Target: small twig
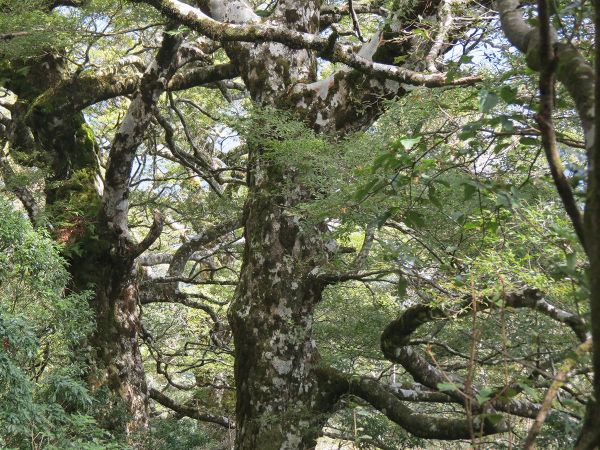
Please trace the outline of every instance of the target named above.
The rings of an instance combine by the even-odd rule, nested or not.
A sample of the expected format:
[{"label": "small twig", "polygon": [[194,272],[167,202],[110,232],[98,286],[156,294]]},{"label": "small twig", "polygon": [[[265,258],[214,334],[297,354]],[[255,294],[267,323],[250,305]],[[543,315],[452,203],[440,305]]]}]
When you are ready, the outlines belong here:
[{"label": "small twig", "polygon": [[469,357],[467,371],[467,377],[464,384],[465,400],[465,407],[471,435],[471,441],[473,448],[478,448],[475,438],[475,434],[473,424],[472,410],[473,388],[473,382],[475,366],[476,352],[476,348],[478,339],[477,320],[477,301],[478,301],[473,284],[471,281],[471,298],[472,296],[471,309],[472,324],[471,331],[471,339],[469,351]]},{"label": "small twig", "polygon": [[351,18],[352,19],[353,27],[355,34],[360,41],[364,43],[366,41],[361,32],[360,27],[358,20],[358,18],[353,5],[353,0],[348,0],[348,7]]},{"label": "small twig", "polygon": [[524,445],[522,450],[530,450],[534,448],[535,440],[539,434],[549,412],[551,408],[553,400],[562,386],[565,382],[568,374],[577,363],[582,355],[591,349],[592,345],[592,338],[590,337],[576,348],[574,357],[567,358],[562,367],[554,378],[554,380],[546,393],[542,406],[534,422],[529,431]]}]

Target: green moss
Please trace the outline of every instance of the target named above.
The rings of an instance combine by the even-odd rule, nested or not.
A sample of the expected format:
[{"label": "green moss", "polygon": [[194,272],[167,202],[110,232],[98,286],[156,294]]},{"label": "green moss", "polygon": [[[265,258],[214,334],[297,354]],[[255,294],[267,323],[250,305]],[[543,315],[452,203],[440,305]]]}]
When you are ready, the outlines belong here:
[{"label": "green moss", "polygon": [[95,173],[98,163],[98,147],[92,128],[84,122],[81,116],[81,124],[75,135],[75,141],[76,147],[72,153],[75,158],[73,167],[77,169],[94,168]]},{"label": "green moss", "polygon": [[95,181],[96,171],[90,168],[86,168],[75,171],[69,179],[59,182],[55,182],[55,195],[56,201],[51,207],[56,224],[62,225],[71,224],[77,218],[95,219],[99,212],[100,204],[100,197],[95,188]]},{"label": "green moss", "polygon": [[28,65],[18,64],[10,60],[0,61],[0,83],[5,86],[18,95],[21,101],[34,98],[42,93],[42,89],[32,83],[28,76],[30,70]]},{"label": "green moss", "polygon": [[65,133],[64,138],[60,132],[55,138],[52,146],[55,151],[54,157],[61,166],[62,176],[68,175],[66,179],[53,182],[50,186],[52,202],[48,206],[50,220],[55,225],[57,238],[65,244],[64,252],[66,256],[79,255],[102,252],[102,249],[96,248],[101,243],[98,237],[97,222],[101,207],[101,198],[97,191],[96,182],[99,171],[97,154],[98,149],[93,130],[84,121],[81,115],[73,119],[76,125],[74,136]]}]

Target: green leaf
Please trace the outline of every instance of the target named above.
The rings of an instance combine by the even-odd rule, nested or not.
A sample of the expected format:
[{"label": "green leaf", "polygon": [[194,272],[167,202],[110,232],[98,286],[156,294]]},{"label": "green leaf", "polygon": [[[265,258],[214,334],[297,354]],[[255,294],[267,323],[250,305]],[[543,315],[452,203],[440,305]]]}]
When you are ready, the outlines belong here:
[{"label": "green leaf", "polygon": [[[501,115],[501,123],[502,131],[509,132],[511,132],[514,128],[513,122],[507,116],[503,115],[502,117]],[[508,142],[507,145],[508,147]]]},{"label": "green leaf", "polygon": [[468,183],[463,183],[463,201],[466,201],[471,199],[475,194],[478,190],[478,188],[472,184]]},{"label": "green leaf", "polygon": [[396,212],[396,208],[391,208],[387,210],[377,218],[377,228],[380,229],[391,216]]},{"label": "green leaf", "polygon": [[450,187],[450,183],[444,180],[437,178],[432,181],[434,182],[443,185],[443,186],[448,188]]},{"label": "green leaf", "polygon": [[479,108],[482,113],[488,113],[493,107],[497,105],[498,101],[498,97],[497,95],[486,90],[482,90],[480,93]]},{"label": "green leaf", "polygon": [[362,201],[368,195],[373,192],[375,187],[378,183],[381,180],[378,178],[374,178],[362,186],[355,192],[354,196],[354,200],[358,201]]},{"label": "green leaf", "polygon": [[464,129],[458,134],[458,138],[463,141],[473,138],[476,136],[476,131],[472,129]]},{"label": "green leaf", "polygon": [[416,228],[421,227],[425,225],[425,221],[422,215],[422,214],[419,213],[415,211],[410,211],[404,216],[404,221],[408,226],[412,228]]},{"label": "green leaf", "polygon": [[190,28],[189,28],[185,26],[181,26],[174,30],[171,30],[165,31],[165,35],[166,34],[173,36],[176,36],[184,34],[190,31]]},{"label": "green leaf", "polygon": [[428,188],[428,198],[432,204],[439,208],[440,210],[443,207],[441,202],[437,196],[435,186],[431,184]]},{"label": "green leaf", "polygon": [[484,417],[494,425],[496,425],[502,421],[503,420],[503,416],[500,414],[485,414]]},{"label": "green leaf", "polygon": [[410,150],[411,149],[417,144],[421,141],[422,137],[420,136],[415,136],[417,137],[407,138],[401,138],[399,141],[400,145],[406,150]]},{"label": "green leaf", "polygon": [[391,167],[396,164],[396,159],[394,154],[389,153],[385,153],[381,155],[380,155],[374,160],[373,165],[373,169],[374,171],[380,168],[387,168]]},{"label": "green leaf", "polygon": [[515,104],[519,103],[517,100],[517,91],[514,87],[506,85],[501,88],[499,93],[501,98],[505,103],[510,104]]},{"label": "green leaf", "polygon": [[483,405],[483,404],[491,399],[494,391],[488,388],[484,388],[477,394],[476,395],[476,399],[479,405]]},{"label": "green leaf", "polygon": [[497,194],[496,201],[496,205],[498,206],[502,206],[510,210],[513,206],[513,201],[509,193],[504,192],[500,192]]},{"label": "green leaf", "polygon": [[522,137],[521,137],[519,141],[521,145],[532,146],[538,146],[540,143],[538,139],[533,137],[524,136]]},{"label": "green leaf", "polygon": [[456,221],[456,222],[461,224],[465,222],[466,218],[466,215],[463,213],[459,211],[457,211],[451,214],[451,218]]},{"label": "green leaf", "polygon": [[535,389],[533,389],[530,385],[525,382],[520,382],[516,384],[525,392],[525,393],[531,397],[535,398],[537,397],[537,393]]},{"label": "green leaf", "polygon": [[507,148],[511,145],[509,142],[502,142],[495,146],[493,152],[497,154],[498,154],[503,150]]},{"label": "green leaf", "polygon": [[458,391],[458,387],[456,384],[452,383],[438,383],[437,386],[438,390],[442,391],[443,392],[449,392]]},{"label": "green leaf", "polygon": [[574,272],[575,270],[576,265],[577,261],[577,257],[576,252],[572,252],[572,253],[567,254],[567,268],[569,272]]}]

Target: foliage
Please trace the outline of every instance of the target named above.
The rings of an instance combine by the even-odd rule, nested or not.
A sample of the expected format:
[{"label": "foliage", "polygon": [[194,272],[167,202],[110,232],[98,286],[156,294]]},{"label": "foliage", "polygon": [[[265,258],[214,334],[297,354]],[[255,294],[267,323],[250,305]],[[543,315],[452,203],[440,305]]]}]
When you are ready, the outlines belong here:
[{"label": "foliage", "polygon": [[[0,34],[9,33],[25,33],[18,39],[12,39],[4,41],[0,45],[0,52],[6,60],[16,58],[25,59],[32,56],[39,56],[51,50],[57,50],[69,42],[70,38],[69,30],[74,24],[63,15],[57,12],[49,14],[47,10],[48,0],[1,0],[0,5]],[[22,70],[27,70],[25,66]]]},{"label": "foliage", "polygon": [[87,338],[94,323],[88,305],[89,293],[69,294],[67,288],[69,277],[57,246],[46,234],[35,230],[4,198],[0,198],[0,341],[0,441],[3,448],[36,448],[63,449],[72,448],[83,449],[118,448],[111,443],[111,436],[99,427],[90,415],[95,401],[81,379],[85,369],[84,355],[75,351]]},{"label": "foliage", "polygon": [[[410,308],[420,304],[451,312],[418,325],[407,345],[449,378],[432,392],[467,396],[450,376],[459,376],[480,388],[472,400],[493,420],[510,417],[511,432],[468,442],[473,446],[511,447],[530,426],[526,419],[490,410],[493,401],[541,402],[557,367],[579,342],[570,328],[533,309],[508,309],[503,301],[510,292],[534,286],[552,306],[589,323],[590,282],[586,256],[564,211],[544,161],[538,124],[537,76],[496,30],[493,11],[451,3],[456,20],[435,65],[453,80],[466,71],[483,76],[477,84],[431,88],[403,84],[395,99],[360,97],[368,82],[347,94],[358,116],[376,103],[376,120],[326,135],[301,107],[285,110],[306,85],[295,79],[271,106],[258,105],[247,97],[253,77],[238,66],[243,76],[162,94],[157,100],[133,158],[133,169],[118,207],[127,209],[132,240],[142,242],[152,224],[151,210],[159,210],[165,219],[162,234],[115,283],[126,280],[142,313],[136,335],[148,384],[185,408],[230,418],[236,415],[235,381],[235,352],[228,312],[231,301],[242,294],[238,285],[242,268],[253,258],[276,273],[280,255],[249,255],[248,237],[239,226],[196,245],[226,222],[249,217],[251,177],[267,173],[270,182],[255,192],[275,205],[300,234],[323,244],[322,264],[293,286],[314,279],[327,286],[315,302],[315,315],[304,322],[314,327],[315,359],[350,379],[370,377],[391,390],[420,387],[407,370],[382,356],[381,331]],[[41,117],[45,126],[74,125],[63,135],[38,132],[28,110],[48,87],[31,82],[46,71],[45,57],[58,63],[49,84],[72,83],[101,74],[117,87],[138,83],[161,41],[167,19],[151,7],[123,0],[92,0],[52,9],[46,0],[0,0],[0,84],[21,93],[21,98],[3,88],[0,115],[1,164],[22,164],[11,177],[4,173],[0,205],[0,447],[11,449],[214,449],[231,447],[233,430],[182,417],[186,414],[152,401],[150,427],[126,436],[118,428],[130,419],[126,405],[95,375],[91,357],[96,299],[94,292],[77,291],[103,270],[135,262],[125,248],[102,241],[103,199],[98,193],[97,177],[104,174],[133,92],[105,93],[72,118]],[[450,444],[413,437],[355,395],[347,394],[329,407],[325,432],[358,448],[450,448]],[[422,59],[438,31],[440,16],[410,12],[424,1],[390,0],[356,7],[382,7],[388,18],[362,13],[360,27],[365,36],[402,18],[402,35],[388,39],[389,28],[379,41],[400,46],[401,53],[376,57],[432,76]],[[591,390],[590,361],[586,355],[564,385],[538,440],[546,448],[573,447]],[[585,201],[587,162],[572,98],[561,85],[556,91],[556,129],[567,177],[578,203]],[[185,25],[166,33],[181,38],[192,57],[176,71],[180,77],[227,62],[238,44],[207,43]],[[587,58],[592,53],[589,3],[554,2],[553,20],[559,36],[573,42]],[[39,201],[53,191],[58,200],[43,207],[37,230],[8,201],[9,191],[17,196],[28,188]],[[317,60],[318,96],[324,103],[341,101],[344,91],[328,98],[339,80],[329,75],[352,73],[340,64]],[[474,419],[459,402],[403,402],[416,413],[433,417]],[[331,35],[346,45],[360,45],[351,17],[332,17],[336,28]],[[36,145],[12,148],[19,107],[27,120],[22,125]],[[263,18],[274,18],[277,2],[250,1]],[[185,246],[193,249],[177,274],[173,272],[173,257]],[[521,6],[530,23],[538,21],[533,6]],[[85,284],[68,273],[89,270]],[[332,0],[324,6],[345,8],[348,2]],[[485,311],[469,300],[489,300]],[[61,180],[55,168],[63,165],[68,176]],[[257,60],[263,44],[251,44]],[[263,419],[277,424],[278,412]],[[58,98],[49,109],[71,99]]]}]

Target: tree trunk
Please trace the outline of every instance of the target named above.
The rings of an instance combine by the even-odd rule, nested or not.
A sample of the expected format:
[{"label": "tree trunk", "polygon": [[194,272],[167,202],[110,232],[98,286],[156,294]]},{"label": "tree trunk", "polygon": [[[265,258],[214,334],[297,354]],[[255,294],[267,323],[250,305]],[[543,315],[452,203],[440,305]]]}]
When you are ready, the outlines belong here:
[{"label": "tree trunk", "polygon": [[299,188],[289,193],[289,184],[285,186],[281,171],[261,161],[260,148],[252,150],[248,197],[245,207],[245,252],[237,294],[229,312],[235,346],[235,374],[237,389],[237,449],[281,449],[314,447],[323,419],[313,408],[317,385],[312,373],[312,369],[318,357],[312,335],[314,306],[321,300],[323,285],[316,278],[313,270],[321,261],[324,254],[319,230],[303,222],[288,211],[306,194]]},{"label": "tree trunk", "polygon": [[106,385],[124,402],[130,417],[126,424],[115,424],[119,427],[125,426],[126,433],[145,428],[148,423],[148,389],[138,341],[140,330],[140,313],[137,281],[131,276],[132,260],[129,264],[113,260],[107,259],[101,271],[104,283],[97,287],[95,302],[97,327],[92,341],[97,353],[97,359],[102,365],[101,374],[106,377],[101,383]]},{"label": "tree trunk", "polygon": [[[21,75],[16,69],[6,75],[9,80],[7,87],[18,95],[18,101],[13,108],[13,121],[10,136],[10,150],[19,163],[45,168],[49,172],[45,187],[45,203],[46,219],[55,239],[64,245],[63,254],[68,262],[71,279],[70,289],[78,293],[90,290],[95,292],[89,303],[95,314],[96,331],[88,338],[94,352],[88,355],[90,368],[87,378],[91,389],[95,390],[105,385],[122,400],[131,419],[125,423],[116,421],[114,417],[109,418],[109,427],[126,431],[147,426],[148,395],[142,361],[137,340],[140,325],[136,281],[132,275],[133,261],[130,255],[111,252],[112,243],[106,220],[101,213],[102,191],[97,143],[81,112],[69,115],[57,115],[51,107],[40,107],[40,99],[53,94],[52,88],[63,79],[64,69],[60,56],[49,54],[40,58],[23,62],[30,70]],[[42,225],[40,217],[31,217],[34,224]],[[59,105],[66,101],[63,97],[51,103]],[[76,350],[81,353],[87,344]],[[34,210],[41,210],[37,204]]]}]

